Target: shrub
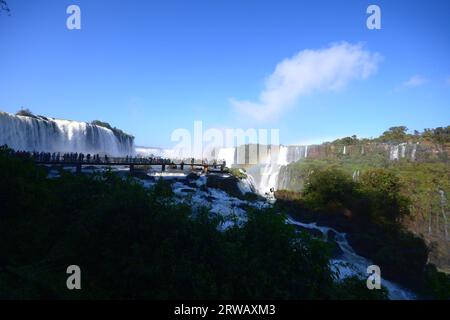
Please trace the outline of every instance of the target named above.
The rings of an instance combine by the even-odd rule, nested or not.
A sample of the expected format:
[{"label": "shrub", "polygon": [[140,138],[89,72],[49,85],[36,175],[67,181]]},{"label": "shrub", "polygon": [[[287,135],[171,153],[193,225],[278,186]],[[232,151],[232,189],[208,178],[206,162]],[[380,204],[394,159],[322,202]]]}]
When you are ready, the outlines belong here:
[{"label": "shrub", "polygon": [[[59,179],[47,179],[45,173],[31,162],[15,158],[3,150],[0,154],[0,233],[2,237],[0,252],[2,272],[0,276],[0,298],[5,299],[94,299],[201,299],[246,298],[313,299],[338,297],[335,276],[329,265],[330,254],[327,244],[303,234],[298,238],[293,227],[285,223],[285,217],[270,210],[248,212],[248,221],[242,228],[234,227],[224,232],[218,231],[219,219],[211,218],[205,209],[193,212],[191,207],[173,202],[171,186],[161,180],[150,191],[132,178],[124,179],[113,173],[90,175],[74,175],[62,172]],[[66,267],[73,264],[79,265],[83,273],[83,290],[66,290]]]}]

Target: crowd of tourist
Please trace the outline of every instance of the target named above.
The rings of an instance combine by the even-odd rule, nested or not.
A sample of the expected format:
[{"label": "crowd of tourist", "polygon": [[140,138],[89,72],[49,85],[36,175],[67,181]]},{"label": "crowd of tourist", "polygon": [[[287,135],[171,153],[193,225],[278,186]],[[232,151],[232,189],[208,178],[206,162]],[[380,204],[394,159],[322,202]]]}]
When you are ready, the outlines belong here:
[{"label": "crowd of tourist", "polygon": [[[175,161],[168,158],[154,157],[139,157],[135,156],[115,157],[111,157],[105,154],[102,155],[98,154],[93,154],[87,153],[87,154],[75,152],[66,153],[54,152],[53,153],[47,152],[40,152],[18,151],[10,149],[6,146],[2,146],[1,148],[8,149],[17,157],[31,159],[38,163],[44,163],[48,164],[53,163],[67,163],[100,164],[126,164],[149,165],[175,165]],[[198,165],[198,164],[210,166],[214,168],[221,167],[223,169],[226,165],[225,161],[221,161],[219,165],[217,160],[209,161],[206,159],[197,161],[193,158],[177,161],[182,170],[185,165]]]}]

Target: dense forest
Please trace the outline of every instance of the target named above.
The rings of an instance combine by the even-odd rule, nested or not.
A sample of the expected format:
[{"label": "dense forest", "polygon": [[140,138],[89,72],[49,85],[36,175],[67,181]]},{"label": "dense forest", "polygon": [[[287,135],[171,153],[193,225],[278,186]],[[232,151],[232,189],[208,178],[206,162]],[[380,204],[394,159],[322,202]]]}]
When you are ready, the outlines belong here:
[{"label": "dense forest", "polygon": [[[209,215],[207,209],[193,210],[187,205],[174,202],[172,189],[168,183],[161,180],[152,188],[144,188],[134,177],[123,178],[111,172],[101,174],[77,175],[62,171],[59,178],[48,179],[46,170],[25,159],[16,158],[8,148],[0,150],[0,231],[2,238],[0,245],[0,299],[92,299],[99,298],[128,299],[224,299],[228,298],[263,299],[387,299],[387,290],[367,290],[365,281],[352,277],[340,280],[336,270],[330,264],[332,245],[303,232],[298,233],[293,226],[285,223],[285,213],[295,213],[292,202],[281,201],[276,207],[260,210],[247,210],[248,220],[244,225],[218,231],[221,217]],[[393,274],[407,262],[405,281],[414,279],[414,286],[425,298],[448,298],[450,279],[431,266],[426,266],[427,248],[420,239],[408,234],[398,227],[396,221],[404,212],[404,199],[397,193],[396,180],[390,175],[383,172],[373,172],[379,181],[388,180],[381,189],[371,182],[356,186],[342,173],[328,171],[313,177],[305,195],[304,204],[319,211],[325,206],[331,214],[348,205],[361,216],[357,220],[382,226],[378,230],[393,232],[388,251],[380,252],[379,263],[391,265]],[[66,287],[66,268],[74,263],[83,269],[83,289],[70,291]],[[358,208],[371,208],[370,214],[349,205],[355,201]],[[331,189],[322,189],[324,178]],[[407,246],[413,246],[414,250],[407,250]]]},{"label": "dense forest", "polygon": [[[422,132],[415,131],[414,134],[408,134],[405,126],[390,128],[379,137],[371,139],[358,139],[355,135],[323,144],[336,151],[332,154],[322,155],[302,160],[291,164],[281,169],[280,175],[286,177],[283,188],[303,195],[304,201],[311,201],[311,195],[307,195],[311,187],[310,182],[318,175],[338,171],[341,178],[351,182],[360,192],[361,186],[372,181],[372,185],[395,187],[395,191],[400,197],[404,214],[396,215],[396,223],[425,240],[430,251],[429,260],[441,270],[449,273],[450,269],[449,204],[447,199],[450,194],[450,166],[448,154],[450,145],[450,126],[431,129],[427,129]],[[420,157],[401,156],[398,145],[404,143],[417,146],[417,150],[425,150],[423,146],[427,146],[426,153],[422,152]],[[389,157],[389,150],[393,150],[397,145],[397,157],[393,159]],[[383,207],[387,204],[379,199],[372,202]],[[371,145],[379,146],[385,144],[387,148],[370,149]],[[384,190],[384,195],[389,195],[390,190]],[[326,208],[313,207],[311,209],[323,210]],[[323,183],[328,184],[328,178],[324,178]],[[367,215],[371,211],[365,209]]]},{"label": "dense forest", "polygon": [[[293,227],[284,222],[285,216],[272,209],[249,211],[247,223],[241,227],[234,227],[222,232],[217,229],[220,218],[210,216],[206,209],[193,212],[189,206],[173,203],[171,186],[162,180],[153,188],[147,189],[131,177],[124,179],[113,173],[86,175],[76,175],[61,171],[61,178],[48,179],[46,171],[27,160],[15,158],[7,147],[0,151],[0,233],[2,237],[0,244],[0,299],[74,299],[78,298],[149,299],[196,299],[233,298],[266,299],[270,298],[293,299],[386,299],[386,290],[367,290],[365,282],[354,277],[339,282],[337,273],[330,265],[331,248],[324,242],[305,233],[296,233]],[[73,264],[79,265],[83,272],[83,290],[66,290],[66,268]]]}]

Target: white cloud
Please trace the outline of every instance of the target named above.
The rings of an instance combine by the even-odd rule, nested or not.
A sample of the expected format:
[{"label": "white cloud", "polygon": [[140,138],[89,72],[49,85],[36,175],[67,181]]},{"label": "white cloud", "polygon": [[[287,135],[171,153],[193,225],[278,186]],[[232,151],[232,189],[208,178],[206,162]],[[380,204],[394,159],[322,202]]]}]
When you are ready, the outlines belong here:
[{"label": "white cloud", "polygon": [[354,79],[365,79],[376,72],[380,58],[379,54],[366,51],[361,44],[352,44],[344,42],[332,45],[326,49],[314,50],[309,49],[301,51],[292,57],[284,60],[277,65],[274,72],[265,80],[265,86],[259,97],[259,101],[255,102],[231,98],[230,103],[240,113],[259,121],[265,121],[278,116],[287,109],[293,106],[299,97],[321,91],[332,91],[341,89]]},{"label": "white cloud", "polygon": [[406,87],[417,87],[422,85],[428,82],[428,79],[427,79],[422,76],[418,75],[415,75],[403,83],[403,86]]}]

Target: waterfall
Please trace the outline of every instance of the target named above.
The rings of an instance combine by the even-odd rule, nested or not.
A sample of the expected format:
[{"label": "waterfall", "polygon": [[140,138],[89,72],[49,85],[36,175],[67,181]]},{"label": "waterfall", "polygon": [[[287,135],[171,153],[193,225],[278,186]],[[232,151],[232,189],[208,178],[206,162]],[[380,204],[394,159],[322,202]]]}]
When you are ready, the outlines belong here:
[{"label": "waterfall", "polygon": [[287,161],[288,163],[292,163],[302,159],[306,158],[307,154],[307,150],[308,146],[290,146],[288,147],[287,156]]},{"label": "waterfall", "polygon": [[87,123],[49,118],[38,116],[16,116],[11,114],[0,112],[0,145],[7,145],[14,150],[48,152],[71,152],[94,153],[105,153],[113,156],[130,155],[134,154],[134,137],[124,134],[116,133],[107,128]]},{"label": "waterfall", "polygon": [[280,170],[277,183],[277,188],[280,189],[286,189],[289,187],[290,183],[290,173],[287,166],[284,166],[280,168]]},{"label": "waterfall", "polygon": [[248,169],[247,173],[254,177],[256,182],[258,192],[263,195],[270,194],[270,190],[273,188],[275,190],[289,186],[290,180],[289,171],[285,170],[287,165],[298,161],[304,159],[308,156],[308,145],[303,146],[279,146],[278,151],[274,150],[265,158],[263,158],[259,164]]},{"label": "waterfall", "polygon": [[398,160],[399,156],[399,145],[394,145],[390,146],[390,154],[389,156],[390,160]]},{"label": "waterfall", "polygon": [[344,144],[343,151],[343,155],[346,155],[346,147]]},{"label": "waterfall", "polygon": [[399,146],[401,146],[401,153],[400,153],[402,158],[405,158],[406,152],[406,143],[403,143]]},{"label": "waterfall", "polygon": [[413,149],[411,155],[411,160],[414,161],[415,161],[416,157],[417,146],[418,144],[417,142],[415,145],[414,143]]},{"label": "waterfall", "polygon": [[352,177],[353,181],[357,182],[358,181],[360,176],[360,172],[359,170],[355,170],[352,175]]},{"label": "waterfall", "polygon": [[242,193],[242,194],[251,193],[256,193],[256,184],[252,175],[248,174],[246,174],[246,177],[240,180],[238,184],[238,187]]},{"label": "waterfall", "polygon": [[446,193],[442,190],[439,190],[440,196],[440,201],[441,211],[444,222],[444,231],[446,240],[450,240],[448,236],[448,222],[446,209],[447,205],[447,200],[445,194]]},{"label": "waterfall", "polygon": [[[405,158],[406,154],[406,150],[407,144],[405,143],[400,143],[402,144],[395,145],[391,145],[389,151],[389,159],[392,160],[399,160],[399,158]],[[413,150],[414,156],[415,158],[415,147]]]},{"label": "waterfall", "polygon": [[[323,226],[317,226],[316,223],[311,223],[307,224],[299,222],[290,217],[285,221],[290,224],[297,225],[305,228],[318,230],[322,232],[324,238],[327,239],[329,232],[333,232],[335,235],[335,240],[337,244],[342,250],[343,254],[331,261],[332,266],[339,271],[340,279],[355,275],[362,279],[367,279],[367,275],[366,271],[368,266],[373,265],[373,263],[367,259],[357,254],[349,244],[346,238],[346,234],[338,232],[334,229]],[[387,288],[389,292],[389,298],[395,300],[406,300],[415,299],[416,295],[412,292],[392,282],[381,278],[381,284]]]},{"label": "waterfall", "polygon": [[217,159],[219,162],[224,160],[226,162],[226,166],[231,168],[234,163],[236,149],[233,147],[229,148],[221,148],[218,153]]},{"label": "waterfall", "polygon": [[261,168],[261,179],[258,187],[258,191],[262,194],[270,193],[270,191],[272,188],[276,190],[278,186],[278,178],[281,167],[288,164],[287,158],[288,152],[288,147],[280,146],[279,148],[278,155],[270,154],[267,160],[267,164]]}]

